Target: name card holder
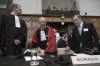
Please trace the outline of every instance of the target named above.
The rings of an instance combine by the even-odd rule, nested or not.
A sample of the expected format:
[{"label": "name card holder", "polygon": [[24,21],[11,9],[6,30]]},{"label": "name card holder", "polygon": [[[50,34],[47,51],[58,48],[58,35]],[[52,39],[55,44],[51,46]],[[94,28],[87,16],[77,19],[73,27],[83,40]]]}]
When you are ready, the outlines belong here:
[{"label": "name card holder", "polygon": [[71,58],[73,65],[83,64],[87,64],[100,63],[100,55],[86,55],[82,56],[71,56]]}]

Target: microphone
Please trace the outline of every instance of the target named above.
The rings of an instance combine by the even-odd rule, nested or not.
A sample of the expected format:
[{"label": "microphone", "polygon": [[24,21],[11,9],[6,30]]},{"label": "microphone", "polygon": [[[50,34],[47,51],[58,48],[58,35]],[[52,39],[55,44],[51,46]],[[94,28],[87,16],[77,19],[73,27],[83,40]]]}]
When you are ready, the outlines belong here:
[{"label": "microphone", "polygon": [[33,54],[35,55],[33,56],[36,56],[36,60],[37,58],[37,52]]}]

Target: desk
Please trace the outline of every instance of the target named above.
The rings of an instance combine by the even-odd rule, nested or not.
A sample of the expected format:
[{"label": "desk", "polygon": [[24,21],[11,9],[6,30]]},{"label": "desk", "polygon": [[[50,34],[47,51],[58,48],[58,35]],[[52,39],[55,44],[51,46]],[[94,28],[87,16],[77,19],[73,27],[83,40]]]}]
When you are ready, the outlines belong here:
[{"label": "desk", "polygon": [[[0,66],[30,66],[30,62],[28,61],[26,62],[24,58],[24,57],[13,59],[11,59],[7,57],[0,57]],[[74,65],[76,66],[100,66],[100,64],[88,64],[86,65]],[[72,65],[60,65],[58,64],[52,65],[53,64],[49,65],[48,66],[74,66]],[[42,61],[41,59],[40,64],[39,66],[46,66],[48,65],[45,64],[43,60]]]}]

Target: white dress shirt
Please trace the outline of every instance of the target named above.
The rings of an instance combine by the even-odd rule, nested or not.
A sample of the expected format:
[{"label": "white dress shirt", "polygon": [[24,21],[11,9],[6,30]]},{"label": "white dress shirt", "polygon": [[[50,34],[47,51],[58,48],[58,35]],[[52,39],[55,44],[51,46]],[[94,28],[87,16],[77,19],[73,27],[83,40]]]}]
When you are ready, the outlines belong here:
[{"label": "white dress shirt", "polygon": [[43,31],[41,27],[40,35],[41,37],[41,41],[45,41],[46,40],[46,36],[44,30]]},{"label": "white dress shirt", "polygon": [[78,27],[79,34],[81,35],[82,30],[83,26],[83,22],[81,22],[81,23]]}]

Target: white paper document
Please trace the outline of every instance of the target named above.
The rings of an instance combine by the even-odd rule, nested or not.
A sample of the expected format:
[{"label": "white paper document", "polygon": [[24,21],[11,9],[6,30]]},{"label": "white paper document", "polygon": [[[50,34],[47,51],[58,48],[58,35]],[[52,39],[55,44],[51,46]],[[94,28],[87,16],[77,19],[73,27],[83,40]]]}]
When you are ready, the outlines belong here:
[{"label": "white paper document", "polygon": [[24,57],[26,61],[31,61],[31,57],[30,56],[26,56]]},{"label": "white paper document", "polygon": [[44,59],[42,57],[38,56],[34,56],[33,55],[32,60],[39,60]]},{"label": "white paper document", "polygon": [[[39,60],[44,59],[42,57],[38,56],[34,56],[33,55],[32,60]],[[31,61],[31,56],[26,56],[24,57],[26,61]]]}]

